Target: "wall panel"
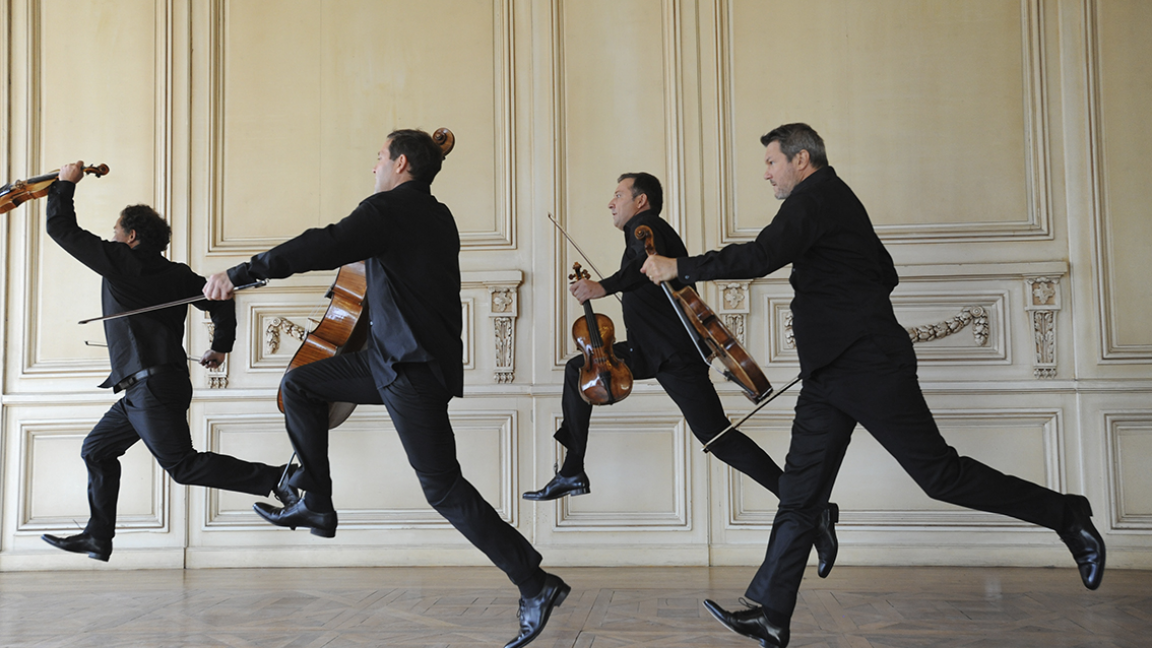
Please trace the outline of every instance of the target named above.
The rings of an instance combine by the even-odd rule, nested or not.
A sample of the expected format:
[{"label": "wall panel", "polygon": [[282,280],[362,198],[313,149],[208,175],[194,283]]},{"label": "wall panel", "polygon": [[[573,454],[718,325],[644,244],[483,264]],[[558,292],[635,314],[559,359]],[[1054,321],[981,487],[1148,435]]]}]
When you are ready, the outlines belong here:
[{"label": "wall panel", "polygon": [[[75,203],[80,225],[102,237],[108,237],[124,205],[143,203],[165,208],[168,193],[159,160],[163,158],[165,124],[160,120],[168,89],[158,82],[157,70],[167,63],[156,58],[157,43],[166,37],[156,29],[164,23],[164,4],[153,0],[133,0],[115,3],[79,1],[35,0],[27,5],[27,51],[19,53],[28,70],[29,147],[17,170],[23,178],[57,168],[63,163],[82,159],[89,164],[107,163],[111,171],[104,179],[90,177],[78,184]],[[43,232],[43,200],[17,208],[30,227],[21,258],[25,260],[22,320],[21,374],[54,378],[73,375],[90,381],[106,369],[106,354],[84,345],[84,339],[101,339],[99,325],[80,330],[75,322],[100,313],[99,277],[71,258]]]},{"label": "wall panel", "polygon": [[1101,278],[1103,360],[1107,362],[1152,361],[1152,329],[1147,324],[1152,314],[1152,284],[1148,280],[1152,265],[1145,243],[1152,238],[1152,223],[1148,206],[1152,201],[1152,189],[1147,181],[1146,153],[1152,145],[1152,136],[1147,127],[1148,97],[1152,92],[1152,72],[1142,63],[1152,58],[1152,45],[1145,36],[1147,27],[1152,21],[1152,4],[1101,0],[1095,3],[1097,27],[1095,61],[1098,86],[1095,97],[1098,122],[1096,131],[1099,160],[1099,213],[1096,225],[1098,274]]},{"label": "wall panel", "polygon": [[[208,18],[214,57],[209,63],[210,175],[208,191],[214,198],[208,236],[208,255],[245,255],[260,252],[306,229],[334,222],[348,214],[373,188],[371,169],[387,134],[394,128],[452,129],[458,142],[434,188],[438,197],[454,209],[465,248],[506,248],[514,245],[510,193],[512,129],[509,80],[512,75],[510,2],[498,0],[461,4],[445,0],[431,2],[295,0],[289,3],[216,1]],[[409,24],[422,26],[416,30],[391,27]]]},{"label": "wall panel", "polygon": [[720,4],[717,41],[722,68],[720,112],[724,195],[720,242],[753,238],[775,211],[771,188],[763,179],[763,149],[758,138],[776,125],[798,121],[810,123],[828,143],[830,162],[861,198],[885,239],[914,241],[1049,237],[1047,158],[1043,102],[1039,80],[1043,77],[1040,4],[1037,0],[949,3],[895,0],[869,3],[729,0]]}]

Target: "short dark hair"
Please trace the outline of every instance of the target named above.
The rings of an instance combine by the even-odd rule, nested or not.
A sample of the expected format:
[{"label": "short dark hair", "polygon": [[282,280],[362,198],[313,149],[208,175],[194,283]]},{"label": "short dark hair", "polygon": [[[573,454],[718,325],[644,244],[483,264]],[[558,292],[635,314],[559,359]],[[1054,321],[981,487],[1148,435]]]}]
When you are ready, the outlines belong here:
[{"label": "short dark hair", "polygon": [[396,160],[401,155],[405,155],[409,164],[409,171],[413,179],[430,184],[442,168],[442,163],[445,156],[441,148],[427,132],[415,129],[398,129],[388,135],[389,143],[389,153],[392,160]]},{"label": "short dark hair", "polygon": [[150,206],[140,204],[125,207],[120,214],[119,223],[120,228],[126,233],[134,231],[141,247],[161,251],[167,247],[170,241],[171,229],[168,223]]},{"label": "short dark hair", "polygon": [[642,172],[626,173],[620,175],[618,179],[618,183],[628,179],[632,179],[632,197],[635,198],[642,194],[647,195],[649,203],[654,214],[658,215],[661,213],[663,204],[663,192],[661,183],[656,177],[648,173]]},{"label": "short dark hair", "polygon": [[817,132],[807,124],[801,123],[781,125],[760,138],[761,144],[766,147],[773,141],[779,142],[781,151],[790,163],[794,156],[802,150],[808,150],[812,167],[818,169],[828,165],[824,142]]}]

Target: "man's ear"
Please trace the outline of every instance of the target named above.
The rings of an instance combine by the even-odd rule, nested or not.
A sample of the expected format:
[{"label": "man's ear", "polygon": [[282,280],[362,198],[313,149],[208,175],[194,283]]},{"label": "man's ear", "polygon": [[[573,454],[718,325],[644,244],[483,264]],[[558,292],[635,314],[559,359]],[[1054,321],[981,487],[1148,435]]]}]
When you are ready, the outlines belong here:
[{"label": "man's ear", "polygon": [[646,193],[641,193],[635,198],[639,201],[637,205],[638,209],[637,211],[642,211],[647,208],[650,208],[650,203],[648,197]]},{"label": "man's ear", "polygon": [[794,165],[798,168],[803,168],[810,165],[811,161],[811,157],[809,151],[806,149],[802,149],[794,156]]},{"label": "man's ear", "polygon": [[410,164],[405,154],[401,154],[393,161],[394,165],[394,170],[396,175],[400,175],[410,170]]},{"label": "man's ear", "polygon": [[127,244],[132,248],[136,247],[141,243],[137,236],[136,230],[129,230],[126,235],[126,239],[125,243]]}]

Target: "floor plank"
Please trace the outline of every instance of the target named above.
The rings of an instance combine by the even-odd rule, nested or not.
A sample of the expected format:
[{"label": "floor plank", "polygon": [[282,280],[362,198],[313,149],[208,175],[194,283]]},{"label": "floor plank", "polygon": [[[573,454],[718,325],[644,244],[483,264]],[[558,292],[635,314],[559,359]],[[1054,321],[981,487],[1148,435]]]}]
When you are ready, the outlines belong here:
[{"label": "floor plank", "polygon": [[[217,647],[240,648],[318,648],[502,646],[516,633],[517,591],[494,569],[474,568],[248,569],[0,573],[0,648],[154,648]],[[806,577],[792,625],[792,647],[803,648],[1144,648],[1152,645],[1152,573],[1110,570],[1098,592],[1084,590],[1074,570],[986,568],[873,568],[840,566],[826,579]],[[574,590],[533,645],[537,648],[642,648],[752,647],[758,644],[725,630],[700,606],[706,597],[736,609],[752,568],[556,568]]]}]

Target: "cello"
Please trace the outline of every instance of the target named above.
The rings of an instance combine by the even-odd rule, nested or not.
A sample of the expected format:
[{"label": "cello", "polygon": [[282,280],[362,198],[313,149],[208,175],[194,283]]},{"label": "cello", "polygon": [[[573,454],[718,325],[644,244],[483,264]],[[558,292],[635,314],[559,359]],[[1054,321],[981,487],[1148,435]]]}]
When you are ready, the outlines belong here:
[{"label": "cello", "polygon": [[[5,213],[30,200],[43,197],[48,193],[50,186],[59,179],[59,169],[51,172],[25,180],[17,180],[0,187],[0,213]],[[109,173],[109,167],[105,164],[83,167],[82,172],[99,178]]]},{"label": "cello", "polygon": [[[333,283],[324,297],[330,301],[323,318],[317,326],[307,334],[286,368],[285,373],[300,366],[347,353],[353,353],[362,349],[367,340],[368,332],[368,320],[363,316],[367,303],[366,263],[362,260],[341,266]],[[335,428],[345,421],[355,409],[355,403],[334,402],[329,404],[329,428]],[[452,132],[446,128],[440,128],[431,135],[445,157],[453,149],[455,140]],[[282,388],[278,388],[277,404],[280,411],[284,412]]]},{"label": "cello", "polygon": [[[711,353],[703,358],[709,364],[718,359],[724,367],[723,375],[741,388],[745,396],[754,403],[758,403],[772,393],[772,387],[757,363],[743,348],[735,337],[690,286],[675,290],[666,282],[660,283],[689,334],[694,333],[702,339]],[[644,241],[645,251],[650,256],[656,255],[653,232],[647,225],[641,225],[634,230],[636,238]]]},{"label": "cello", "polygon": [[[590,299],[583,302],[585,316],[574,321],[571,334],[584,355],[585,363],[580,371],[579,384],[581,398],[592,405],[609,405],[624,399],[632,392],[633,377],[629,368],[615,356],[612,349],[614,342],[614,325],[608,316],[593,312]],[[577,261],[573,266],[573,274],[568,277],[575,281],[591,278],[589,274]]]}]

